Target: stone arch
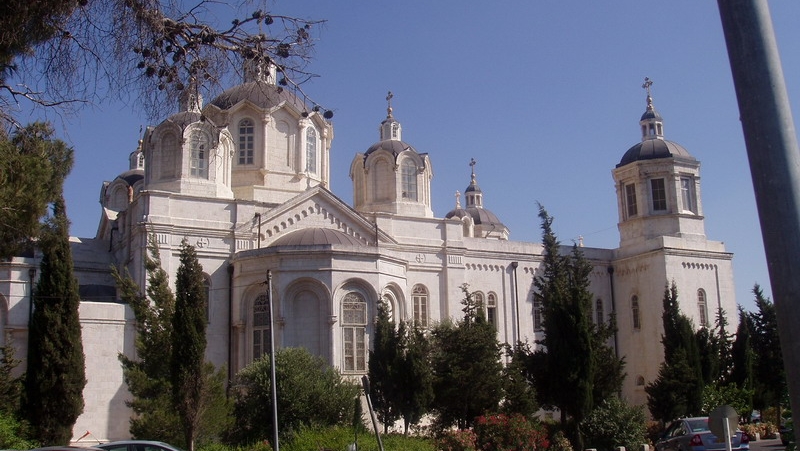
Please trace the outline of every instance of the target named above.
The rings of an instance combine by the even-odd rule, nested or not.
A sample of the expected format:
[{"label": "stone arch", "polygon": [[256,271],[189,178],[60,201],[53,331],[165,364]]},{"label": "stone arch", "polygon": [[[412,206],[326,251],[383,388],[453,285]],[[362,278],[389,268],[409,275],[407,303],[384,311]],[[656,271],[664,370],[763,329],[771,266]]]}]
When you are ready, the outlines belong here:
[{"label": "stone arch", "polygon": [[303,347],[313,354],[330,360],[331,354],[330,330],[332,317],[336,315],[331,309],[331,295],[326,286],[314,278],[304,277],[292,281],[286,288],[281,298],[281,304],[285,313],[283,329],[286,347]]}]

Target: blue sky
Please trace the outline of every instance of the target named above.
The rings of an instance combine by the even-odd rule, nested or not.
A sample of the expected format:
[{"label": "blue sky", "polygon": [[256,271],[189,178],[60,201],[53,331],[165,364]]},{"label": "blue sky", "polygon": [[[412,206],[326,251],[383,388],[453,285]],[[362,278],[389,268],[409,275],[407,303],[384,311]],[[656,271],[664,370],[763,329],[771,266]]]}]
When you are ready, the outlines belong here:
[{"label": "blue sky", "polygon": [[[540,241],[536,202],[543,204],[555,219],[554,229],[565,245],[582,236],[586,247],[617,247],[618,241],[616,199],[611,171],[627,149],[640,140],[638,121],[645,108],[644,76],[652,79],[654,105],[664,119],[665,137],[682,145],[701,162],[701,190],[708,239],[723,241],[733,254],[738,303],[752,309],[751,286],[757,281],[771,293],[736,100],[716,2],[711,0],[618,0],[607,2],[536,0],[504,0],[497,2],[408,0],[392,2],[379,1],[283,0],[269,4],[272,12],[314,19],[326,19],[310,70],[321,76],[303,87],[315,100],[335,112],[331,190],[352,205],[352,188],[348,172],[352,157],[378,140],[378,124],[386,117],[386,92],[392,90],[394,115],[403,125],[403,140],[431,157],[433,169],[433,210],[438,218],[454,207],[456,190],[463,192],[469,182],[470,158],[477,160],[476,173],[487,207],[510,228],[513,240]],[[127,169],[127,155],[135,149],[141,125],[149,125],[134,105],[105,103],[87,109],[59,130],[60,136],[76,149],[76,165],[65,186],[73,236],[94,237],[100,215],[99,196],[102,183]],[[800,1],[783,0],[769,2],[788,89],[796,118],[800,97]]]}]

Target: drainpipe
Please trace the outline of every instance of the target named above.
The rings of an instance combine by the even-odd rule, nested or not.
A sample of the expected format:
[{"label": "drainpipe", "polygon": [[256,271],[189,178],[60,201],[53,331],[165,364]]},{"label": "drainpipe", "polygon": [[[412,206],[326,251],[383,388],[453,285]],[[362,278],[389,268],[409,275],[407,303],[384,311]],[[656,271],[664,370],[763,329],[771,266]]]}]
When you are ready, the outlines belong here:
[{"label": "drainpipe", "polygon": [[[614,277],[613,279],[614,270],[613,266],[608,266],[607,270],[609,277],[611,300],[612,313],[616,321],[615,293],[614,286]],[[619,359],[618,340],[618,331],[615,326],[614,335],[614,345],[615,357]]]},{"label": "drainpipe", "polygon": [[228,337],[228,389],[233,381],[233,360],[232,362],[233,354],[233,283],[234,265],[229,263],[227,270],[228,272],[228,280],[229,284],[228,289],[229,314]]},{"label": "drainpipe", "polygon": [[262,221],[262,217],[260,213],[255,213],[255,217],[258,218],[258,229],[257,244],[257,248],[261,248],[261,237]]},{"label": "drainpipe", "polygon": [[36,267],[32,267],[28,269],[29,279],[29,306],[28,329],[28,345],[30,345],[31,335],[32,316],[33,312],[34,302],[34,284],[36,273]]},{"label": "drainpipe", "polygon": [[515,261],[510,263],[513,269],[514,287],[514,299],[515,305],[516,323],[516,327],[517,341],[520,342],[521,341],[520,318],[519,306],[518,297],[518,289],[517,272],[518,262]]}]

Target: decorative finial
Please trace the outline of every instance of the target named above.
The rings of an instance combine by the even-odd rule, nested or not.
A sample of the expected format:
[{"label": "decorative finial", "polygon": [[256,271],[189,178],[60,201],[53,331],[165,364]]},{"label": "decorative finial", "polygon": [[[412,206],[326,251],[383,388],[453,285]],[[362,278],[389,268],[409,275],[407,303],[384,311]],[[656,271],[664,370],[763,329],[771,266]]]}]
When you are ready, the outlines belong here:
[{"label": "decorative finial", "polygon": [[473,179],[475,176],[474,166],[477,164],[475,159],[473,158],[471,158],[471,160],[469,164],[471,167],[471,173]]},{"label": "decorative finial", "polygon": [[456,203],[456,209],[461,209],[460,197],[461,195],[460,191],[457,190],[455,193]]},{"label": "decorative finial", "polygon": [[648,109],[652,109],[653,107],[652,105],[651,88],[653,81],[647,77],[645,77],[644,82],[642,86],[646,91],[647,93],[647,105]]},{"label": "decorative finial", "polygon": [[388,93],[386,97],[387,105],[388,103],[387,112],[387,117],[392,117],[392,112],[393,110],[391,105],[391,101],[393,97],[393,93],[389,90]]}]

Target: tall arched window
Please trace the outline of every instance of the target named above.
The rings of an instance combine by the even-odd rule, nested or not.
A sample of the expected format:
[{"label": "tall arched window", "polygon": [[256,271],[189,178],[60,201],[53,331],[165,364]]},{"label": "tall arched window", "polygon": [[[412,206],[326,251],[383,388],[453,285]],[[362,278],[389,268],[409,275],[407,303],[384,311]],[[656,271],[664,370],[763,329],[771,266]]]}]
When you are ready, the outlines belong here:
[{"label": "tall arched window", "polygon": [[406,159],[402,164],[402,198],[416,201],[418,200],[417,191],[417,168],[415,163],[411,159]]},{"label": "tall arched window", "polygon": [[194,177],[203,178],[208,178],[208,154],[209,138],[204,132],[196,132],[192,134],[190,143],[191,147],[190,170],[190,175]]},{"label": "tall arched window", "polygon": [[169,179],[175,177],[176,173],[176,163],[180,150],[175,135],[172,133],[165,133],[161,140],[160,164],[157,165],[157,169],[160,175],[159,179]]},{"label": "tall arched window", "polygon": [[487,296],[487,321],[491,324],[497,327],[497,296],[493,293],[489,293]]},{"label": "tall arched window", "polygon": [[604,308],[602,299],[598,298],[596,301],[595,313],[596,315],[596,324],[598,325],[602,325],[605,321]]},{"label": "tall arched window", "polygon": [[413,315],[414,323],[420,327],[425,328],[428,324],[428,290],[422,285],[415,285],[412,291]]},{"label": "tall arched window", "polygon": [[238,165],[249,165],[254,163],[254,122],[250,119],[244,119],[239,122],[238,133],[239,133],[238,152]]},{"label": "tall arched window", "polygon": [[351,292],[346,294],[342,302],[342,313],[343,345],[344,371],[366,371],[366,355],[367,351],[366,340],[367,312],[367,305],[361,293]]},{"label": "tall arched window", "polygon": [[261,294],[255,300],[253,306],[253,315],[252,338],[253,360],[256,360],[268,354],[270,350],[270,341],[271,337],[270,330],[269,302],[266,294]]},{"label": "tall arched window", "polygon": [[316,173],[317,169],[317,135],[315,129],[309,126],[306,130],[306,168],[307,172],[312,173]]},{"label": "tall arched window", "polygon": [[542,298],[538,293],[534,293],[533,298],[533,319],[534,331],[538,331],[542,330]]},{"label": "tall arched window", "polygon": [[633,328],[637,330],[641,329],[640,316],[640,308],[639,303],[638,296],[634,295],[631,299],[631,309]]},{"label": "tall arched window", "polygon": [[699,312],[700,326],[702,327],[708,325],[707,303],[707,299],[705,291],[702,288],[697,290],[697,304]]}]

